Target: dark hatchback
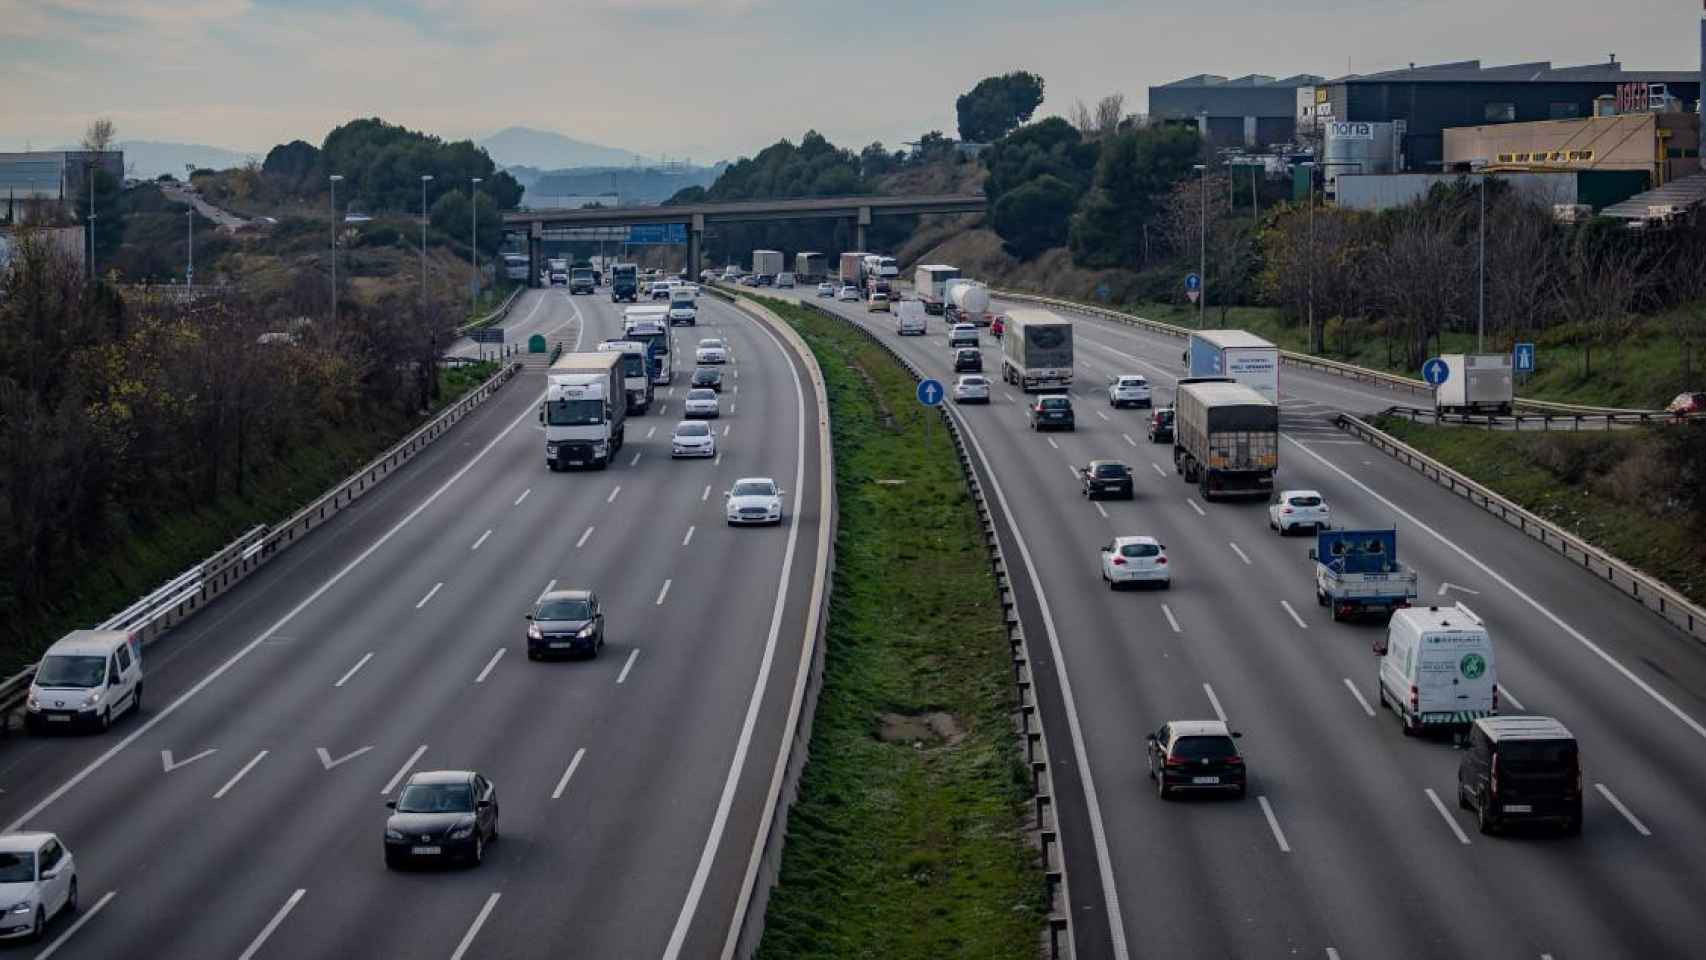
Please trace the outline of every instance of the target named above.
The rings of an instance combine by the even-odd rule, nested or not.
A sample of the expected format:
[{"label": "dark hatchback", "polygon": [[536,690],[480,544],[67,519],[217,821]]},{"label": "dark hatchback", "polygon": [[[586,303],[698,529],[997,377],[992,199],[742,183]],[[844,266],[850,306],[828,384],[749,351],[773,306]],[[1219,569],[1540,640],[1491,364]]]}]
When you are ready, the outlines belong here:
[{"label": "dark hatchback", "polygon": [[1247,790],[1247,769],[1236,743],[1239,733],[1229,731],[1225,723],[1218,721],[1171,721],[1146,737],[1149,776],[1156,781],[1158,797],[1168,799],[1176,792],[1229,792],[1241,798]]},{"label": "dark hatchback", "polygon": [[397,799],[385,803],[393,811],[385,823],[385,864],[392,869],[415,863],[463,860],[475,866],[482,862],[487,842],[497,839],[499,809],[494,785],[481,774],[471,771],[423,771],[411,775]]},{"label": "dark hatchback", "polygon": [[955,373],[973,372],[980,373],[984,370],[981,352],[975,349],[960,349],[956,351],[953,367]]},{"label": "dark hatchback", "polygon": [[543,595],[525,618],[529,623],[526,633],[528,659],[539,659],[551,656],[576,655],[596,656],[604,644],[604,616],[596,594],[588,590],[554,590]]},{"label": "dark hatchback", "polygon": [[1154,411],[1148,420],[1147,433],[1149,440],[1154,443],[1171,442],[1174,438],[1174,410],[1170,407]]},{"label": "dark hatchback", "polygon": [[1134,497],[1133,477],[1127,465],[1114,460],[1096,460],[1079,469],[1082,491],[1086,498],[1093,499],[1108,497],[1130,499]]},{"label": "dark hatchback", "polygon": [[1577,742],[1569,730],[1554,718],[1535,716],[1502,716],[1477,719],[1471,726],[1466,748],[1458,769],[1458,805],[1475,813],[1480,832],[1491,835],[1516,822],[1542,822],[1556,825],[1569,835],[1579,834],[1582,824],[1582,782]]},{"label": "dark hatchback", "polygon": [[722,371],[716,368],[700,367],[694,370],[691,380],[690,386],[697,388],[708,388],[720,394],[723,381]]},{"label": "dark hatchback", "polygon": [[1032,430],[1054,429],[1075,430],[1075,417],[1070,398],[1064,394],[1052,394],[1039,397],[1029,408],[1029,422]]}]

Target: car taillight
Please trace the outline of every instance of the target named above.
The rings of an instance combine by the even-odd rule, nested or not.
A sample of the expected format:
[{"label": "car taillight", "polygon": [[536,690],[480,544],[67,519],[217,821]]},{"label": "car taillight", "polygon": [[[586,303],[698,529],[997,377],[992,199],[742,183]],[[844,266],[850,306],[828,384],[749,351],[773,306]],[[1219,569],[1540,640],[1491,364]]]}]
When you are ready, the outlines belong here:
[{"label": "car taillight", "polygon": [[1161,556],[1156,559],[1155,563],[1158,565],[1164,565],[1168,562],[1166,556]]},{"label": "car taillight", "polygon": [[1499,688],[1496,683],[1493,688],[1492,694],[1491,709],[1493,713],[1497,713],[1499,708]]},{"label": "car taillight", "polygon": [[1112,561],[1113,565],[1118,566],[1124,566],[1126,562],[1124,558],[1120,556],[1115,556]]},{"label": "car taillight", "polygon": [[1233,756],[1224,758],[1223,762],[1228,765],[1242,765],[1243,762],[1241,756]]},{"label": "car taillight", "polygon": [[1164,766],[1171,768],[1176,767],[1183,767],[1187,765],[1187,760],[1170,757],[1171,756],[1164,758]]},{"label": "car taillight", "polygon": [[1290,507],[1284,507],[1281,512],[1287,515],[1291,514],[1295,511]]},{"label": "car taillight", "polygon": [[1409,701],[1412,711],[1418,710],[1419,705],[1419,691],[1417,686],[1411,684],[1409,692]]}]

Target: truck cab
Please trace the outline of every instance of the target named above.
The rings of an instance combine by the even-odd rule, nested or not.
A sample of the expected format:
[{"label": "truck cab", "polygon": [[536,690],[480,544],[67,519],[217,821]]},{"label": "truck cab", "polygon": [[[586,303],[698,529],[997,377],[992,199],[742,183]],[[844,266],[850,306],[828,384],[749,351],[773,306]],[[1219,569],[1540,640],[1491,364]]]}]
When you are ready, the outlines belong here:
[{"label": "truck cab", "polygon": [[627,405],[624,396],[623,358],[618,352],[565,353],[550,367],[546,395],[539,412],[539,419],[544,428],[547,466],[552,471],[581,467],[606,468],[624,443]]},{"label": "truck cab", "polygon": [[611,299],[613,303],[623,301],[638,302],[638,270],[635,264],[619,264],[611,266]]},{"label": "truck cab", "polygon": [[677,285],[671,288],[667,319],[670,326],[681,325],[696,326],[697,318],[696,296],[698,288],[690,288],[686,285]]},{"label": "truck cab", "polygon": [[594,271],[589,267],[576,267],[570,272],[569,285],[571,295],[583,293],[591,295],[594,291],[595,287]]},{"label": "truck cab", "polygon": [[598,350],[621,353],[623,360],[623,378],[629,414],[637,415],[647,413],[654,396],[647,360],[647,345],[640,341],[619,338],[603,341]]}]

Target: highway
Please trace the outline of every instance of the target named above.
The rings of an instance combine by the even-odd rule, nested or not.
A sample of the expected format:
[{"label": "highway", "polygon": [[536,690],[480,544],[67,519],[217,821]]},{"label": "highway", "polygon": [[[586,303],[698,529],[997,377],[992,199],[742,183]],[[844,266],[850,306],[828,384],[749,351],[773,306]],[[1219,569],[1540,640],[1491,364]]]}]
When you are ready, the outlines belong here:
[{"label": "highway", "polygon": [[[813,380],[780,339],[734,308],[704,297],[699,328],[679,328],[675,382],[650,415],[628,420],[627,445],[607,472],[548,473],[536,416],[544,377],[525,373],[399,474],[144,654],[146,706],[105,736],[12,738],[0,745],[0,812],[10,827],[57,830],[78,859],[82,913],[51,925],[46,946],[55,958],[705,957],[721,952],[757,835],[800,662],[820,543],[820,448]],[[411,770],[477,768],[496,783],[502,833],[478,869],[388,871],[382,858],[385,801]],[[597,588],[606,608],[608,645],[597,661],[532,662],[525,656],[523,615],[549,586]],[[733,347],[716,460],[671,462],[668,449],[698,336],[723,335]],[[561,289],[528,292],[509,322],[587,347],[620,332],[620,312],[607,293],[572,298]],[[775,476],[785,490],[789,522],[779,528],[726,528],[720,495],[737,476]]]},{"label": "highway", "polygon": [[[998,341],[982,333],[985,368],[997,385],[992,405],[954,408],[996,507],[1034,659],[1047,658],[1038,680],[1057,771],[1084,785],[1083,796],[1059,798],[1078,956],[1101,957],[1585,958],[1698,955],[1706,921],[1696,903],[1706,875],[1706,650],[1552,552],[1330,425],[1333,411],[1371,412],[1403,399],[1368,385],[1282,368],[1281,487],[1322,490],[1341,526],[1398,526],[1401,556],[1421,572],[1423,599],[1470,604],[1495,637],[1503,712],[1556,715],[1580,738],[1587,819],[1581,837],[1483,836],[1455,802],[1458,753],[1448,740],[1409,740],[1378,703],[1371,643],[1383,627],[1336,623],[1315,603],[1306,536],[1281,539],[1267,528],[1265,502],[1202,504],[1173,471],[1170,447],[1145,440],[1146,411],[1109,409],[1102,386],[1119,372],[1148,375],[1160,404],[1171,401],[1183,341],[1075,314],[1077,431],[1038,435],[1027,428],[1021,394],[1000,384]],[[1143,736],[1168,720],[1219,717],[1241,730],[1252,777],[1248,799],[1160,801],[1146,775]],[[1168,546],[1174,577],[1171,590],[1111,593],[1098,577],[1096,549],[1115,535],[1153,534]],[[897,337],[891,316],[821,299],[816,302],[868,327],[945,385],[954,381],[942,317],[931,317],[928,337]],[[1137,479],[1136,500],[1089,503],[1081,497],[1071,467],[1096,457],[1126,460]]]}]

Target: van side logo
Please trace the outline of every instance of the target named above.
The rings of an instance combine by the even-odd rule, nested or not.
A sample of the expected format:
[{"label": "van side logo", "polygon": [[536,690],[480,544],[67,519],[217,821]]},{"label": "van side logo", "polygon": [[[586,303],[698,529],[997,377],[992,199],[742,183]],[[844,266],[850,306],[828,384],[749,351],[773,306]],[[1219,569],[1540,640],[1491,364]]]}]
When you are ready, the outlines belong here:
[{"label": "van side logo", "polygon": [[1460,671],[1465,678],[1472,680],[1477,679],[1485,673],[1486,665],[1484,658],[1480,655],[1475,653],[1468,653],[1460,660]]}]

